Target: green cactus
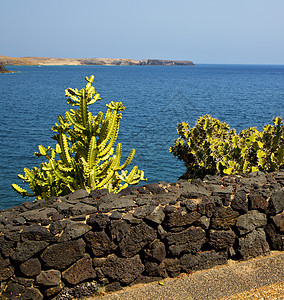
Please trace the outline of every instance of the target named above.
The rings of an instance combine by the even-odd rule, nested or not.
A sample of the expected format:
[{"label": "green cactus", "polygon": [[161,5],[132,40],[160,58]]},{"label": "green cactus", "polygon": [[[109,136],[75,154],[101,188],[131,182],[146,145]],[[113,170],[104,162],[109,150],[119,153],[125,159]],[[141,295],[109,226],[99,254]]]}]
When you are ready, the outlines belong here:
[{"label": "green cactus", "polygon": [[[68,97],[67,103],[73,106],[78,106],[77,110],[71,109],[65,113],[65,117],[58,115],[58,122],[51,128],[56,134],[52,137],[57,143],[55,149],[48,147],[38,146],[40,152],[35,152],[35,156],[40,157],[45,157],[47,161],[40,164],[40,168],[24,169],[25,176],[19,174],[18,177],[29,184],[33,193],[29,193],[17,185],[12,183],[12,187],[23,196],[34,196],[38,199],[47,199],[52,196],[62,196],[79,189],[84,189],[89,192],[95,189],[107,188],[110,192],[117,193],[129,185],[138,184],[140,180],[145,180],[143,171],[134,166],[129,174],[124,169],[128,167],[134,156],[136,150],[132,149],[128,157],[124,163],[120,165],[122,150],[122,145],[118,143],[114,152],[114,145],[118,136],[119,126],[119,122],[122,116],[120,112],[125,109],[121,102],[112,102],[106,105],[108,109],[105,115],[100,111],[95,117],[89,110],[89,105],[93,104],[101,99],[99,94],[96,93],[92,83],[94,78],[93,74],[90,78],[86,77],[87,83],[86,87],[80,90],[68,88],[65,92],[65,96]],[[59,155],[59,159],[55,158]]]},{"label": "green cactus", "polygon": [[270,172],[278,170],[284,163],[284,128],[282,119],[278,117],[273,120],[273,125],[266,125],[261,133],[254,127],[244,130],[237,134],[235,129],[230,130],[229,125],[211,117],[208,114],[198,119],[196,126],[190,129],[188,123],[179,123],[177,131],[180,136],[169,150],[175,156],[179,159],[184,161],[187,170],[182,178],[188,178],[203,177],[208,174],[225,174],[248,173],[256,171],[266,171]]}]

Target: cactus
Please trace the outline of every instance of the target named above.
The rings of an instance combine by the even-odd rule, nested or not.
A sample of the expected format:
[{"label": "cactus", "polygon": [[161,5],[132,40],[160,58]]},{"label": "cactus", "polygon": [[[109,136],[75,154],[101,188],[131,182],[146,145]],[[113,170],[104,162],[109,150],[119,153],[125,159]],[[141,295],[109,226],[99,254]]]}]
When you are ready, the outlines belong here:
[{"label": "cactus", "polygon": [[190,129],[188,123],[179,123],[177,131],[180,136],[169,150],[175,156],[180,160],[183,160],[187,169],[186,173],[181,178],[188,178],[203,177],[208,174],[225,174],[248,173],[256,171],[266,171],[270,172],[275,171],[282,167],[284,163],[284,128],[282,119],[277,116],[273,121],[273,125],[266,125],[261,133],[254,127],[243,130],[237,134],[235,129],[230,130],[229,125],[211,117],[208,114],[198,119],[196,126]]},{"label": "cactus", "polygon": [[[108,109],[105,115],[100,111],[95,117],[89,110],[89,105],[93,104],[101,99],[99,94],[97,93],[92,85],[94,78],[93,74],[90,78],[86,77],[87,84],[85,88],[80,90],[68,88],[65,92],[65,96],[68,97],[67,103],[73,106],[77,106],[79,109],[71,109],[65,113],[65,117],[58,115],[58,122],[51,128],[55,134],[52,138],[57,142],[55,149],[38,145],[39,152],[33,154],[38,157],[45,157],[47,161],[40,164],[40,168],[24,169],[25,175],[18,175],[23,181],[28,183],[33,193],[29,193],[14,183],[12,187],[23,196],[34,196],[38,199],[47,199],[52,196],[63,196],[78,189],[83,189],[89,192],[95,189],[100,189],[107,188],[110,192],[117,193],[129,185],[137,184],[141,180],[145,180],[143,171],[134,166],[129,173],[125,170],[131,162],[136,151],[133,148],[125,162],[121,165],[122,144],[118,143],[114,152],[114,145],[118,136],[119,126],[119,122],[122,117],[121,112],[125,109],[121,102],[112,102],[106,105]],[[55,158],[59,155],[59,159]]]}]

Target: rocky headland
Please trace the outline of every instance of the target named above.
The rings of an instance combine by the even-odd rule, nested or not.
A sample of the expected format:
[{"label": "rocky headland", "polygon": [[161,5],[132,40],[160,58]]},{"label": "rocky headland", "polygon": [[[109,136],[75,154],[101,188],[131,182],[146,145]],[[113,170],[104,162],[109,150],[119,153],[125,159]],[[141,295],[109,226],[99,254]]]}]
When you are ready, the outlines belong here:
[{"label": "rocky headland", "polygon": [[9,71],[5,68],[4,64],[0,61],[0,73],[14,73],[14,71]]},{"label": "rocky headland", "polygon": [[9,65],[40,65],[38,66],[45,65],[142,65],[140,66],[147,65],[176,66],[192,66],[195,64],[191,61],[181,60],[171,60],[149,59],[139,60],[116,58],[62,58],[40,57],[15,57],[1,56],[0,54],[0,64]]}]

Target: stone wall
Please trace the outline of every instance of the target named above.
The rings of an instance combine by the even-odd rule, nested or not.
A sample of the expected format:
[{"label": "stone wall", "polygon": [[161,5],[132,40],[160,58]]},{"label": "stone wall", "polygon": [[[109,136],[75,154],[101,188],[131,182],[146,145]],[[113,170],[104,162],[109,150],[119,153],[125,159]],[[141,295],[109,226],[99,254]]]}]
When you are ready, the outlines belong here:
[{"label": "stone wall", "polygon": [[269,254],[271,249],[284,250],[284,172],[269,174],[257,172],[246,176],[207,176],[204,180],[182,181],[168,184],[164,182],[135,187],[129,187],[117,195],[110,194],[105,190],[93,191],[89,194],[81,189],[65,197],[52,198],[47,201],[26,202],[14,208],[0,211],[0,275],[2,299],[71,299],[90,295],[96,292],[101,285],[107,291],[117,290],[124,286],[157,280],[167,277],[176,277],[181,273],[188,273],[226,263],[228,259],[244,259]]}]

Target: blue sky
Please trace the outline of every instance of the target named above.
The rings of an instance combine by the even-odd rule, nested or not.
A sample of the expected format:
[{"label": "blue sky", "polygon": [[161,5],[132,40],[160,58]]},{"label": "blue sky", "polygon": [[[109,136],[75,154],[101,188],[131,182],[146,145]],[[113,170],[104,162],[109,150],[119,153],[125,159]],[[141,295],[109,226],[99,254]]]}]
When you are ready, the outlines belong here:
[{"label": "blue sky", "polygon": [[284,0],[187,0],[170,1],[166,0],[121,1],[105,0],[51,0],[47,1],[39,0],[1,0],[0,37],[1,35],[0,55],[15,56],[82,57],[111,57],[141,59],[152,58],[165,59],[192,60],[196,63],[284,64]]}]

